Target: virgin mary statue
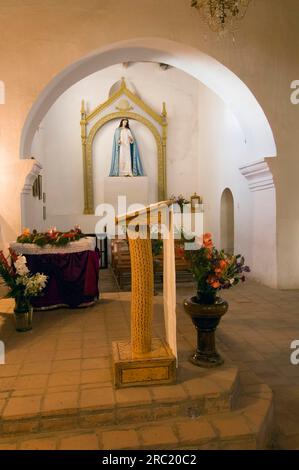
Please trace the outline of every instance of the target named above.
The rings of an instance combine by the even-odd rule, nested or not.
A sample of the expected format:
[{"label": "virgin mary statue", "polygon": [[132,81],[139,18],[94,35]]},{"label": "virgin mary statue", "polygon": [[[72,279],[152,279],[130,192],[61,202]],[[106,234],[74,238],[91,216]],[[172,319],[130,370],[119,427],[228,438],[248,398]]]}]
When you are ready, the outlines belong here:
[{"label": "virgin mary statue", "polygon": [[109,176],[143,176],[144,174],[142,165],[137,144],[130,128],[128,119],[122,119],[114,135],[111,167]]}]

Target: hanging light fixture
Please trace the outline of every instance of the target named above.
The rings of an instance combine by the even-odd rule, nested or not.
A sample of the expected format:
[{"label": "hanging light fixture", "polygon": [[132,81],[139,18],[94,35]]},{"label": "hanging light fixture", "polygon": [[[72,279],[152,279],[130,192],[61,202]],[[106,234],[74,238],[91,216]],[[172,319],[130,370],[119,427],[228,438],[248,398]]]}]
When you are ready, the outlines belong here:
[{"label": "hanging light fixture", "polygon": [[191,7],[195,7],[198,11],[203,20],[207,23],[212,31],[220,33],[230,30],[234,30],[236,21],[243,18],[246,13],[249,4],[251,0],[191,0]]}]

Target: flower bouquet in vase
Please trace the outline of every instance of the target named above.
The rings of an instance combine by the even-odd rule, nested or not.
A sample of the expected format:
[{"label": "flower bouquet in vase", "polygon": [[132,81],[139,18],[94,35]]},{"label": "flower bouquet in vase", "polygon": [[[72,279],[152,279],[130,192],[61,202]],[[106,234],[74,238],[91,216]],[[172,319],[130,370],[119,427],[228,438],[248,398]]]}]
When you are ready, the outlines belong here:
[{"label": "flower bouquet in vase", "polygon": [[189,250],[185,250],[185,258],[189,260],[192,272],[197,284],[197,294],[184,300],[184,308],[187,314],[189,314],[197,331],[197,349],[189,359],[193,364],[203,367],[213,367],[221,365],[223,361],[215,346],[215,332],[222,316],[228,311],[228,303],[217,295],[221,289],[228,289],[238,284],[245,281],[245,273],[250,271],[249,267],[245,265],[244,257],[240,255],[231,255],[215,248],[210,233],[205,233],[200,240],[195,239],[193,249]]},{"label": "flower bouquet in vase", "polygon": [[10,255],[7,259],[1,250],[0,253],[0,275],[8,288],[8,293],[4,296],[7,298],[15,298],[15,303],[14,314],[16,329],[18,331],[27,331],[32,329],[32,323],[33,309],[31,305],[31,298],[40,295],[45,287],[48,278],[46,275],[38,273],[34,274],[31,274],[27,266],[25,256],[18,255],[10,249]]}]

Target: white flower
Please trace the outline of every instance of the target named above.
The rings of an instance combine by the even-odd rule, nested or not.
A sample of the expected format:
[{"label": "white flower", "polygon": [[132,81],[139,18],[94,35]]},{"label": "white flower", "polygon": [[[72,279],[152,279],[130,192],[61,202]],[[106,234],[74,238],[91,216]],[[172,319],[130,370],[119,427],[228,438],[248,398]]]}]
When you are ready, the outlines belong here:
[{"label": "white flower", "polygon": [[21,276],[27,275],[29,272],[29,270],[26,264],[26,260],[25,256],[21,256],[21,254],[14,263],[16,270],[17,274]]},{"label": "white flower", "polygon": [[232,285],[234,283],[235,279],[233,278],[229,280],[230,284]]},{"label": "white flower", "polygon": [[16,282],[16,284],[21,285],[25,285],[25,287],[28,281],[28,277],[26,275],[24,276],[17,277]]},{"label": "white flower", "polygon": [[36,283],[40,285],[41,289],[45,288],[48,277],[49,276],[47,276],[43,274],[37,273],[35,277],[36,277]]},{"label": "white flower", "polygon": [[38,273],[37,274],[29,278],[27,278],[27,281],[25,289],[25,294],[30,297],[31,296],[35,296],[41,293],[44,288],[46,284],[47,278],[48,277],[42,274]]}]

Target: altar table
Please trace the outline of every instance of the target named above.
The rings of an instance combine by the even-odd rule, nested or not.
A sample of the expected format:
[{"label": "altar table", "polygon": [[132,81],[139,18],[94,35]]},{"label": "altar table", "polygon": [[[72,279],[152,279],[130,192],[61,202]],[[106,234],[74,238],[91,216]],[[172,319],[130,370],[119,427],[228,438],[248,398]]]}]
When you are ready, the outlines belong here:
[{"label": "altar table", "polygon": [[77,241],[71,242],[67,245],[63,247],[59,247],[48,245],[42,247],[32,244],[24,244],[15,242],[10,244],[11,247],[15,252],[26,256],[28,269],[34,274],[38,272],[46,274],[49,278],[45,289],[42,295],[32,299],[32,304],[35,309],[43,309],[67,306],[73,308],[91,305],[98,298],[99,294],[98,284],[99,282],[99,251],[95,246],[95,239],[91,237],[86,237]]}]

